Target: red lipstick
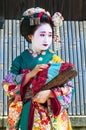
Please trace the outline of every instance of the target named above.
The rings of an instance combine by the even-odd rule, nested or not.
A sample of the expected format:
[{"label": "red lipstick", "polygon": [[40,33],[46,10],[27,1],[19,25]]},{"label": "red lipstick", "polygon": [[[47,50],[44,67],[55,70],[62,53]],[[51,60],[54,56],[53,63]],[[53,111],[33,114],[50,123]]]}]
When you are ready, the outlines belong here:
[{"label": "red lipstick", "polygon": [[45,43],[44,45],[43,43],[43,46],[47,46],[49,45]]}]

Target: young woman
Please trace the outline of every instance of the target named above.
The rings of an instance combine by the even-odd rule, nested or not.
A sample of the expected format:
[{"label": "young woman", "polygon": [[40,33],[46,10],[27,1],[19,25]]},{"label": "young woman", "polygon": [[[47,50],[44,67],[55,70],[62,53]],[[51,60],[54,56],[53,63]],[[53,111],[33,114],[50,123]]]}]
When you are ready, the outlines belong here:
[{"label": "young woman", "polygon": [[[10,98],[9,99],[9,104],[8,125],[8,129],[11,130],[64,130],[70,130],[72,129],[70,123],[68,115],[66,110],[71,102],[73,87],[70,81],[62,86],[56,89],[50,90],[46,90],[38,92],[39,89],[45,84],[50,81],[57,75],[58,75],[60,69],[63,62],[63,60],[58,56],[50,49],[50,45],[52,44],[53,30],[54,23],[51,16],[50,16],[48,12],[41,8],[32,8],[25,11],[21,22],[20,27],[21,34],[27,41],[31,41],[32,45],[32,49],[29,48],[23,52],[17,57],[15,59],[12,64],[10,72],[4,79],[3,82],[3,86],[6,92]],[[24,102],[25,92],[26,94],[27,88],[33,95],[35,92],[35,95]]]}]

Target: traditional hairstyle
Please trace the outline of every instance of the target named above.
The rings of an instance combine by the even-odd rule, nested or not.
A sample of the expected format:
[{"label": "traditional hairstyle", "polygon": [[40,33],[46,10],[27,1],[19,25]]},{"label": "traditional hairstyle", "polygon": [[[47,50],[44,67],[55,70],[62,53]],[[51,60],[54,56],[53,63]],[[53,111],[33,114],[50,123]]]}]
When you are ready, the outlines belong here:
[{"label": "traditional hairstyle", "polygon": [[32,8],[27,10],[23,13],[23,17],[20,25],[20,31],[22,36],[24,36],[24,37],[28,42],[29,38],[28,40],[28,35],[32,34],[33,35],[35,31],[38,27],[39,26],[43,23],[47,23],[50,24],[51,27],[53,27],[53,22],[51,16],[50,17],[49,13],[48,13],[43,9],[38,7],[36,8]]},{"label": "traditional hairstyle", "polygon": [[36,30],[42,23],[46,23],[50,24],[51,27],[54,31],[54,35],[55,33],[54,38],[54,43],[57,44],[58,44],[57,41],[58,43],[56,36],[57,35],[56,32],[59,32],[57,30],[62,23],[63,18],[60,13],[56,12],[53,16],[52,18],[49,13],[50,12],[45,11],[43,8],[35,7],[37,8],[32,8],[28,9],[23,13],[23,17],[21,19],[20,30],[22,37],[23,35],[25,39],[30,42],[30,38],[29,40],[28,35],[33,35]]}]

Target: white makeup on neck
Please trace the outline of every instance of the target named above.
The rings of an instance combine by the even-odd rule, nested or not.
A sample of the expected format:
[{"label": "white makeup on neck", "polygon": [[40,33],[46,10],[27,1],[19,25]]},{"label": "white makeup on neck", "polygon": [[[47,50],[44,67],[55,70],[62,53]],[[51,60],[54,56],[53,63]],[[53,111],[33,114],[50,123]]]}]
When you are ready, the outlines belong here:
[{"label": "white makeup on neck", "polygon": [[52,42],[52,29],[50,25],[46,23],[42,24],[40,25],[42,26],[39,26],[32,37],[32,50],[35,52],[39,52],[43,50],[47,50],[50,46]]}]

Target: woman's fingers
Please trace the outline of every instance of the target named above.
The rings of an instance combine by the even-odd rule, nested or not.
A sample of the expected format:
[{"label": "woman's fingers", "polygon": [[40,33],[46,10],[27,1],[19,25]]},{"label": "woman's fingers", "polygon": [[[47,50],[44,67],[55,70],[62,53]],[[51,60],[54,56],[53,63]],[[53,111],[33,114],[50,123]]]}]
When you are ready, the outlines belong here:
[{"label": "woman's fingers", "polygon": [[37,65],[35,68],[38,72],[43,70],[44,69],[48,67],[48,65],[46,64],[39,64],[41,65]]},{"label": "woman's fingers", "polygon": [[32,77],[33,77],[37,74],[39,74],[37,73],[43,70],[43,69],[48,67],[48,65],[46,64],[40,64],[36,66],[31,72]]},{"label": "woman's fingers", "polygon": [[47,64],[41,64],[39,65],[38,65],[35,67],[39,69],[46,68],[49,66]]},{"label": "woman's fingers", "polygon": [[38,93],[34,96],[33,101],[39,103],[45,103],[47,99],[48,99],[51,92],[50,90],[45,90],[47,91],[42,91]]}]

